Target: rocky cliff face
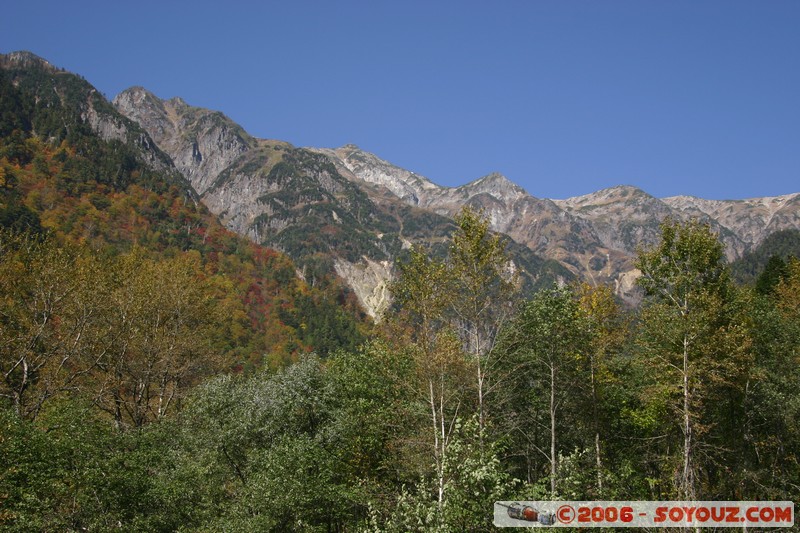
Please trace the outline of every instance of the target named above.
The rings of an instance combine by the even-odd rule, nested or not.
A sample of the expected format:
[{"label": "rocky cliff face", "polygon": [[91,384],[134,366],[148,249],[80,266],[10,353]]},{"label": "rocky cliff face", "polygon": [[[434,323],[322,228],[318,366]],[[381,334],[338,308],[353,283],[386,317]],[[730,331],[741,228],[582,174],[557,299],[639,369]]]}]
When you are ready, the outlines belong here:
[{"label": "rocky cliff face", "polygon": [[162,150],[169,154],[177,169],[189,180],[200,196],[205,193],[219,174],[246,152],[256,146],[256,142],[244,130],[221,113],[190,106],[178,97],[163,101],[141,87],[134,87],[123,92],[114,99],[113,104],[124,115],[142,125]]},{"label": "rocky cliff face", "polygon": [[162,100],[141,88],[132,88],[119,95],[113,103],[123,114],[140,124],[190,181],[211,211],[219,215],[228,227],[255,240],[287,252],[306,270],[320,261],[347,281],[369,313],[377,317],[388,304],[386,284],[392,274],[390,267],[403,250],[413,244],[440,246],[452,226],[450,220],[465,204],[485,211],[495,231],[507,234],[514,241],[516,266],[525,272],[530,286],[576,275],[593,283],[612,283],[623,298],[636,300],[634,259],[637,247],[657,242],[660,222],[667,217],[682,219],[697,217],[709,222],[724,242],[729,259],[735,259],[777,229],[800,228],[800,194],[740,201],[713,201],[687,197],[658,199],[635,187],[620,186],[565,200],[538,199],[500,174],[490,174],[459,187],[442,187],[423,176],[396,166],[351,144],[338,148],[296,148],[284,142],[254,139],[221,113],[195,108],[177,98]]},{"label": "rocky cliff face", "polygon": [[[115,97],[114,104],[119,111],[142,126],[191,183],[211,212],[216,213],[227,227],[256,241],[286,252],[295,260],[306,279],[312,281],[333,271],[347,282],[369,314],[377,318],[390,305],[388,284],[393,274],[392,264],[412,244],[441,247],[454,226],[449,218],[459,207],[464,193],[458,190],[453,196],[424,178],[389,164],[352,146],[331,150],[299,149],[284,142],[254,139],[222,114],[190,106],[178,98],[163,100],[136,86]],[[529,286],[548,283],[550,279],[569,277],[569,272],[526,251],[520,251],[516,264]],[[522,197],[525,193],[503,177],[490,176],[471,185],[472,196],[501,201]],[[513,192],[494,198],[499,194],[494,182],[502,182]],[[444,195],[447,206],[431,197]],[[434,211],[423,207],[434,203],[438,206]]]},{"label": "rocky cliff face", "polygon": [[606,248],[631,255],[635,253],[638,247],[654,244],[658,239],[660,234],[659,224],[667,217],[678,219],[698,218],[710,224],[725,245],[729,259],[738,258],[748,245],[737,234],[719,223],[715,218],[700,212],[692,213],[677,210],[663,200],[658,199],[635,187],[627,186],[617,186],[593,193],[555,202],[562,208],[591,224],[600,240]]},{"label": "rocky cliff face", "polygon": [[699,218],[709,223],[720,236],[730,260],[738,258],[774,231],[800,227],[800,194],[738,201],[714,201],[688,197],[658,199],[635,187],[619,186],[564,200],[548,200],[534,197],[502,175],[491,174],[460,187],[439,187],[426,178],[395,166],[352,145],[333,150],[319,150],[335,160],[336,165],[350,178],[379,187],[405,202],[429,209],[444,216],[451,216],[465,204],[481,209],[490,217],[494,230],[508,235],[517,242],[546,257],[558,260],[574,274],[595,283],[612,283],[617,287],[618,295],[635,300],[635,288],[632,282],[638,274],[633,266],[636,248],[655,243],[660,234],[659,223],[667,217],[678,219]]},{"label": "rocky cliff face", "polygon": [[405,202],[415,206],[426,205],[429,191],[433,193],[441,189],[425,177],[401,168],[381,159],[375,155],[361,150],[355,145],[350,144],[336,149],[311,149],[330,157],[336,163],[337,167],[344,175],[378,187],[384,188],[393,195]]},{"label": "rocky cliff face", "polygon": [[459,187],[440,187],[423,177],[395,166],[351,145],[334,150],[324,149],[317,150],[334,159],[337,166],[346,170],[345,175],[362,183],[367,183],[407,203],[428,209],[442,216],[451,217],[466,204],[481,210],[490,218],[493,230],[506,234],[535,253],[558,261],[567,267],[572,273],[598,283],[614,282],[622,273],[630,271],[632,267],[629,254],[612,250],[605,246],[591,223],[550,200],[533,197],[523,189],[500,174],[490,174]]},{"label": "rocky cliff face", "polygon": [[778,231],[800,227],[800,193],[780,196],[727,201],[709,200],[688,196],[664,197],[663,202],[674,210],[688,216],[709,217],[739,238],[743,245],[737,257],[746,249],[751,249],[759,245],[767,236]]}]

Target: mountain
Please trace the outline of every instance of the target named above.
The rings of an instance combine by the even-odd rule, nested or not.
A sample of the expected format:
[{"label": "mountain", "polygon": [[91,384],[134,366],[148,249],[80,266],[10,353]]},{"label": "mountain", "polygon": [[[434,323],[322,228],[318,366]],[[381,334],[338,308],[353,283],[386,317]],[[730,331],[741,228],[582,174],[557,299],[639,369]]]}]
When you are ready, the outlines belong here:
[{"label": "mountain", "polygon": [[103,263],[130,256],[162,265],[182,259],[195,268],[194,281],[214,292],[206,297],[214,301],[222,316],[215,333],[214,350],[226,368],[258,368],[267,363],[278,366],[311,350],[322,355],[359,344],[369,326],[350,290],[334,279],[324,287],[311,287],[296,275],[297,267],[286,255],[259,245],[224,228],[217,217],[203,205],[191,183],[139,123],[124,116],[88,82],[26,51],[0,55],[0,239],[5,247],[10,235],[26,230],[38,239],[47,234],[56,246],[73,247]]},{"label": "mountain", "polygon": [[755,282],[758,276],[762,274],[772,258],[779,258],[785,261],[790,257],[800,258],[800,230],[794,229],[778,230],[768,235],[757,247],[749,251],[731,264],[731,272],[734,280],[743,284],[750,284]]},{"label": "mountain", "polygon": [[[300,275],[314,284],[333,271],[346,280],[370,315],[379,318],[390,302],[387,283],[392,278],[393,264],[411,245],[425,245],[441,252],[454,227],[451,217],[462,203],[458,196],[448,200],[448,208],[430,209],[426,191],[437,192],[440,188],[424,179],[398,168],[375,169],[376,157],[367,153],[362,167],[382,181],[362,180],[329,151],[298,148],[282,141],[254,139],[221,113],[190,106],[178,98],[162,100],[139,86],[123,91],[113,101],[119,111],[142,126],[169,156],[199,194],[203,202],[229,228],[259,243],[284,251],[298,263]],[[526,247],[510,242],[516,267],[529,287],[548,284],[557,278],[570,279],[570,272],[557,263],[545,260]],[[395,169],[401,176],[391,176]],[[493,189],[490,182],[483,189]]]},{"label": "mountain", "polygon": [[681,220],[698,218],[709,223],[724,243],[731,262],[760,244],[771,232],[800,227],[800,194],[745,200],[718,201],[687,197],[657,198],[633,186],[619,186],[564,200],[538,199],[501,174],[493,173],[457,187],[445,187],[350,144],[337,148],[298,148],[281,141],[256,139],[221,113],[191,106],[178,98],[162,100],[139,86],[120,93],[113,103],[120,112],[143,127],[189,181],[212,212],[218,215],[226,226],[256,242],[283,250],[297,261],[304,276],[313,281],[332,270],[345,279],[369,313],[378,318],[388,304],[386,284],[392,275],[392,264],[412,243],[438,248],[453,229],[451,218],[465,205],[485,211],[493,230],[509,236],[512,256],[531,287],[576,277],[595,283],[613,283],[620,298],[636,302],[634,258],[638,248],[657,241],[660,222],[668,217]]},{"label": "mountain", "polygon": [[[689,216],[701,217],[709,217],[741,239],[747,250],[757,246],[768,236],[779,231],[800,228],[800,192],[783,196],[723,201],[702,199],[689,196],[679,196],[666,198],[662,200],[673,209]],[[741,249],[737,255],[741,256]]]},{"label": "mountain", "polygon": [[552,200],[536,198],[500,174],[491,174],[459,187],[439,187],[427,178],[395,166],[350,144],[337,149],[317,149],[335,160],[338,168],[348,171],[352,179],[378,187],[407,203],[427,208],[441,215],[452,216],[463,204],[483,209],[491,219],[493,230],[506,234],[538,254],[559,261],[575,275],[594,283],[613,283],[619,296],[634,301],[637,296],[633,284],[638,274],[633,265],[637,248],[655,243],[660,234],[659,225],[667,217],[681,220],[698,218],[710,224],[725,245],[728,259],[735,260],[758,245],[770,234],[783,229],[800,228],[800,194],[745,200],[718,201],[687,197],[657,198],[633,186],[619,186],[564,200]]},{"label": "mountain", "polygon": [[436,185],[426,178],[395,166],[350,144],[338,149],[316,149],[335,160],[338,168],[344,169],[346,175],[357,182],[369,184],[409,204],[427,209],[439,215],[451,217],[465,204],[484,211],[491,221],[493,230],[504,234],[537,254],[562,263],[574,276],[583,276],[599,282],[607,282],[611,277],[601,275],[602,269],[594,276],[586,264],[592,257],[605,254],[597,250],[601,244],[589,225],[579,218],[572,216],[551,200],[534,197],[502,175],[496,173],[485,176],[459,187],[444,187]]},{"label": "mountain", "polygon": [[185,184],[183,177],[176,171],[169,157],[165,155],[139,125],[120,114],[94,87],[78,76],[55,67],[45,60],[29,52],[14,52],[4,55],[0,54],[0,67],[19,92],[35,102],[20,102],[20,109],[26,105],[30,108],[30,125],[33,134],[51,141],[76,139],[89,131],[104,141],[116,141],[128,146],[152,169],[168,175],[170,183]]}]

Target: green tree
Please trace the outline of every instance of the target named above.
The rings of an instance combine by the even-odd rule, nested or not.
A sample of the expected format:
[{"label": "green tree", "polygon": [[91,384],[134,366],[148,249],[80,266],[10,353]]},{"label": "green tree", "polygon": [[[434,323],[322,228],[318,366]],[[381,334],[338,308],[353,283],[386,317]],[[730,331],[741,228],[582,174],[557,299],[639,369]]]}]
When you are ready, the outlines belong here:
[{"label": "green tree", "polygon": [[[681,435],[679,464],[668,464],[668,476],[675,480],[676,495],[687,500],[695,500],[700,494],[700,470],[705,467],[705,475],[710,474],[714,462],[707,458],[701,466],[701,457],[708,458],[712,453],[713,406],[728,406],[736,401],[740,382],[737,378],[747,371],[747,349],[749,342],[746,332],[735,313],[733,292],[725,265],[722,245],[708,225],[695,221],[680,223],[668,220],[662,224],[661,242],[648,249],[640,251],[636,266],[643,273],[638,282],[645,291],[646,301],[640,315],[639,346],[652,380],[646,391],[646,401],[663,405],[665,420],[669,427],[679,429]],[[677,428],[667,421],[676,419],[680,421]]]},{"label": "green tree", "polygon": [[771,294],[780,281],[788,276],[788,266],[786,261],[780,256],[776,255],[772,255],[761,273],[756,280],[756,291],[761,294]]},{"label": "green tree", "polygon": [[10,409],[0,409],[0,531],[106,531],[114,529],[129,531],[165,531],[153,517],[159,511],[159,496],[153,492],[153,472],[160,469],[167,451],[167,439],[153,438],[156,434],[118,433],[103,415],[84,402],[55,400],[47,404],[35,421],[22,420]]},{"label": "green tree", "polygon": [[412,249],[410,260],[400,265],[400,276],[391,289],[401,307],[401,314],[397,318],[401,322],[400,329],[405,326],[409,344],[406,350],[413,362],[412,381],[408,384],[414,396],[425,403],[428,416],[428,428],[424,434],[429,435],[427,447],[432,451],[435,485],[436,517],[440,520],[445,505],[447,474],[445,466],[457,418],[468,397],[464,385],[468,364],[458,341],[447,323],[447,311],[454,297],[452,276],[445,263],[431,258],[420,249]]},{"label": "green tree", "polygon": [[60,246],[51,238],[38,239],[24,234],[0,233],[0,372],[2,376],[0,395],[8,399],[17,413],[24,418],[34,419],[47,401],[58,395],[79,390],[86,375],[100,363],[108,352],[103,287],[98,262],[75,246]]},{"label": "green tree", "polygon": [[457,295],[451,302],[455,327],[463,343],[465,351],[472,356],[475,361],[479,432],[482,436],[486,423],[486,397],[497,387],[492,382],[493,372],[497,370],[498,362],[492,359],[492,349],[499,332],[511,314],[513,297],[516,291],[517,282],[512,263],[506,251],[505,243],[500,235],[490,232],[490,219],[466,205],[454,218],[458,229],[453,237],[448,257],[454,283],[453,289]]},{"label": "green tree", "polygon": [[396,505],[389,516],[382,515],[374,509],[370,518],[369,531],[382,532],[432,532],[443,533],[496,531],[493,525],[493,503],[498,500],[508,499],[515,493],[518,482],[511,478],[503,466],[500,459],[504,451],[498,442],[485,439],[480,436],[476,415],[465,422],[458,420],[454,429],[450,450],[444,465],[447,481],[444,487],[445,494],[444,505],[438,506],[430,497],[430,493],[438,491],[438,484],[435,479],[424,477],[411,486],[402,488]]},{"label": "green tree", "polygon": [[738,460],[746,468],[740,468],[735,478],[748,496],[764,499],[796,500],[800,495],[800,486],[796,483],[800,472],[800,433],[797,421],[800,417],[800,364],[800,262],[796,259],[790,258],[785,268],[785,275],[766,296],[755,298],[750,307],[753,318],[752,330],[756,362],[747,383],[746,414],[742,423],[749,453]]},{"label": "green tree", "polygon": [[[403,482],[418,473],[418,440],[414,439],[421,421],[427,435],[427,409],[419,409],[419,392],[416,386],[416,361],[408,355],[407,351],[394,349],[389,344],[375,340],[352,352],[339,352],[327,361],[326,371],[331,383],[331,396],[334,400],[330,424],[337,429],[332,434],[332,446],[337,450],[336,455],[347,467],[351,483],[369,488],[375,500],[381,500]],[[430,458],[426,455],[426,465]]]},{"label": "green tree", "polygon": [[[511,431],[522,437],[523,455],[526,459],[528,481],[534,481],[536,463],[530,459],[532,454],[538,454],[547,459],[551,496],[557,495],[558,467],[561,432],[571,425],[565,422],[567,416],[573,416],[578,397],[579,383],[587,381],[580,374],[579,360],[588,353],[588,324],[579,307],[578,302],[569,288],[554,288],[540,292],[524,304],[521,311],[504,332],[497,348],[505,361],[514,361],[522,364],[514,371],[517,378],[516,389],[520,395],[515,403],[520,406],[516,411],[509,410],[505,416],[518,423]],[[543,433],[547,435],[546,443],[539,436]]]},{"label": "green tree", "polygon": [[398,264],[399,274],[397,279],[390,287],[391,292],[400,307],[400,314],[396,321],[408,328],[410,341],[419,346],[420,350],[426,355],[432,352],[438,336],[447,326],[447,312],[455,295],[454,281],[445,263],[433,257],[423,249],[415,247],[410,250],[409,261]]},{"label": "green tree", "polygon": [[580,310],[585,320],[588,337],[588,346],[586,352],[580,355],[580,362],[589,378],[588,391],[581,396],[587,400],[586,411],[591,414],[591,425],[594,436],[594,454],[596,474],[596,488],[598,495],[602,495],[604,474],[603,455],[602,447],[615,415],[613,408],[610,404],[610,389],[618,385],[618,376],[614,374],[613,361],[621,350],[627,333],[626,322],[610,288],[606,286],[592,287],[587,284],[581,284],[577,290],[577,297]]},{"label": "green tree", "polygon": [[173,467],[160,473],[156,482],[159,492],[170,496],[165,502],[168,516],[184,516],[183,527],[204,531],[321,531],[336,530],[363,505],[366,495],[350,475],[349,461],[344,460],[349,442],[343,442],[336,422],[334,389],[323,363],[315,356],[306,356],[294,364],[274,374],[261,372],[248,378],[218,377],[196,388],[187,400],[188,406],[182,411],[175,444],[171,450]]}]

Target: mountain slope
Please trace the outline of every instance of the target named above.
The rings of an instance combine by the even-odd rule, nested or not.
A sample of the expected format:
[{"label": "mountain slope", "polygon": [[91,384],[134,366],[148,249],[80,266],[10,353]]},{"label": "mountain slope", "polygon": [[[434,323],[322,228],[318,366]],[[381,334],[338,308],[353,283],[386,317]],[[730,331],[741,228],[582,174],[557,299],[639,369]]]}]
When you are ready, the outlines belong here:
[{"label": "mountain slope", "polygon": [[445,216],[452,216],[463,204],[485,209],[492,222],[492,228],[507,235],[540,255],[560,261],[574,274],[595,283],[614,283],[619,295],[631,299],[636,298],[632,283],[637,275],[632,263],[638,247],[654,243],[660,234],[659,223],[666,218],[683,219],[698,218],[709,223],[725,244],[728,259],[732,261],[759,244],[768,235],[775,231],[800,227],[800,194],[740,201],[713,201],[687,197],[658,199],[635,187],[619,186],[564,200],[551,200],[535,198],[500,174],[492,174],[458,187],[439,187],[426,178],[393,165],[350,144],[337,149],[317,149],[333,159],[347,177],[381,188],[405,202],[430,209]]},{"label": "mountain slope", "polygon": [[783,196],[721,201],[707,200],[689,196],[679,196],[666,198],[662,200],[674,210],[691,216],[708,216],[720,225],[734,233],[750,248],[757,246],[768,236],[777,231],[800,228],[800,194],[796,193]]},{"label": "mountain slope", "polygon": [[508,235],[515,244],[515,258],[531,285],[578,276],[592,283],[613,283],[619,296],[636,301],[634,257],[638,248],[656,242],[661,220],[699,218],[709,223],[724,243],[729,261],[758,245],[768,234],[781,229],[800,228],[800,195],[739,201],[712,201],[686,197],[658,199],[635,187],[620,186],[564,200],[538,199],[500,174],[490,174],[458,187],[442,187],[423,176],[397,166],[351,144],[336,148],[297,148],[280,141],[254,139],[221,113],[189,106],[180,99],[162,100],[141,88],[132,88],[120,94],[113,102],[122,113],[139,123],[172,159],[202,197],[203,202],[232,230],[291,254],[309,279],[318,280],[333,270],[346,279],[370,314],[378,317],[387,304],[386,284],[393,263],[411,243],[436,247],[452,229],[451,219],[465,204],[484,211],[490,219],[493,230]]},{"label": "mountain slope", "polygon": [[151,169],[165,174],[171,183],[184,187],[186,182],[180,174],[176,172],[169,157],[164,154],[138,124],[120,114],[96,89],[83,79],[71,73],[58,69],[45,60],[29,52],[14,52],[6,55],[0,54],[0,69],[22,97],[18,107],[28,114],[31,133],[52,143],[81,141],[88,142],[95,136],[104,141],[121,143],[132,153],[127,155],[142,159]]},{"label": "mountain slope", "polygon": [[135,253],[154,261],[184,257],[198,268],[198,281],[214,286],[213,299],[225,314],[215,351],[230,368],[260,367],[266,362],[278,365],[310,350],[323,354],[345,347],[354,347],[362,337],[356,302],[341,285],[333,284],[321,290],[310,286],[296,276],[296,267],[287,256],[255,244],[223,228],[216,217],[197,200],[197,193],[139,124],[123,116],[92,86],[80,77],[61,70],[30,53],[16,53],[0,56],[0,231],[46,233],[58,243],[77,244],[91,254],[105,259]]},{"label": "mountain slope", "polygon": [[561,207],[554,201],[536,198],[500,174],[490,174],[459,187],[440,187],[423,177],[395,166],[352,145],[336,149],[316,149],[335,160],[337,167],[347,170],[346,175],[362,183],[368,183],[408,203],[426,208],[441,215],[451,217],[465,204],[483,210],[490,219],[493,230],[506,234],[516,242],[537,254],[562,263],[571,273],[597,283],[616,282],[620,295],[630,295],[632,288],[629,273],[632,269],[630,254],[612,249],[604,245],[591,223]]},{"label": "mountain slope", "polygon": [[800,258],[800,230],[794,229],[788,229],[769,234],[756,248],[746,253],[731,264],[731,270],[734,280],[744,284],[753,283],[764,270],[771,258],[776,257],[785,260],[790,257]]},{"label": "mountain slope", "polygon": [[113,105],[126,116],[137,123],[145,126],[152,139],[169,154],[176,167],[192,184],[199,194],[203,194],[213,183],[213,178],[232,163],[237,157],[256,146],[255,140],[249,137],[244,130],[222,114],[191,107],[178,97],[165,101],[159,99],[141,87],[136,87],[122,93],[115,98]]},{"label": "mountain slope", "polygon": [[[285,251],[297,262],[302,275],[313,284],[321,282],[334,272],[346,280],[370,315],[378,318],[389,304],[387,285],[392,276],[393,264],[411,244],[440,249],[455,228],[450,218],[460,204],[458,198],[450,202],[452,209],[427,210],[427,191],[438,192],[440,188],[400,168],[399,175],[382,181],[384,174],[394,172],[393,168],[373,172],[375,180],[361,180],[330,151],[296,148],[284,142],[252,138],[228,118],[217,112],[189,106],[179,99],[163,100],[141,88],[127,89],[115,98],[114,105],[124,114],[141,125],[174,161],[201,196],[203,202],[229,228],[257,242]],[[558,278],[570,278],[571,274],[557,263],[546,261],[525,247],[515,246],[514,261],[528,287],[547,284]],[[365,153],[362,169],[369,169],[380,160]]]}]

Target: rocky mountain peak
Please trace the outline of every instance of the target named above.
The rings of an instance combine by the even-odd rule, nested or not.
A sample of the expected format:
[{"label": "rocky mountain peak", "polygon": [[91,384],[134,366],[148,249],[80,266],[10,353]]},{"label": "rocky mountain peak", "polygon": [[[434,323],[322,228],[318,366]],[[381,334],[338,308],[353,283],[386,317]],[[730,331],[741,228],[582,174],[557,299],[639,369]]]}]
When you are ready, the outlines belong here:
[{"label": "rocky mountain peak", "polygon": [[131,113],[136,112],[140,118],[145,118],[146,114],[151,113],[155,110],[158,110],[158,114],[164,113],[162,101],[155,95],[143,87],[139,86],[134,86],[120,93],[113,99],[112,104],[119,110],[126,110]]},{"label": "rocky mountain peak", "polygon": [[57,73],[58,69],[46,60],[29,51],[15,51],[4,55],[0,53],[0,64],[6,68],[10,67],[25,68],[38,68]]},{"label": "rocky mountain peak", "polygon": [[352,179],[385,189],[398,198],[411,205],[424,205],[428,197],[432,191],[437,191],[439,187],[423,176],[394,165],[372,154],[361,149],[356,144],[347,144],[335,149],[310,149],[329,157],[344,174]]},{"label": "rocky mountain peak", "polygon": [[459,188],[467,192],[472,196],[479,194],[487,194],[504,203],[509,204],[529,195],[523,188],[516,184],[500,173],[495,172],[482,177]]},{"label": "rocky mountain peak", "polygon": [[169,104],[177,108],[182,108],[191,107],[181,98],[182,97],[176,96],[171,98],[166,102]]},{"label": "rocky mountain peak", "polygon": [[133,87],[119,94],[113,101],[116,108],[124,115],[142,125],[156,142],[172,159],[176,166],[190,181],[197,192],[202,195],[215,181],[223,170],[241,155],[251,149],[255,144],[243,129],[220,112],[191,106],[178,96],[165,101],[142,87]]},{"label": "rocky mountain peak", "polygon": [[115,99],[127,98],[131,98],[137,101],[141,101],[146,98],[150,98],[156,100],[160,100],[154,94],[142,86],[133,86],[119,93]]},{"label": "rocky mountain peak", "polygon": [[553,200],[556,204],[565,209],[585,209],[589,206],[600,206],[619,203],[629,203],[635,201],[646,201],[655,200],[655,198],[635,186],[625,185],[618,185],[587,194],[569,198],[564,200]]}]

